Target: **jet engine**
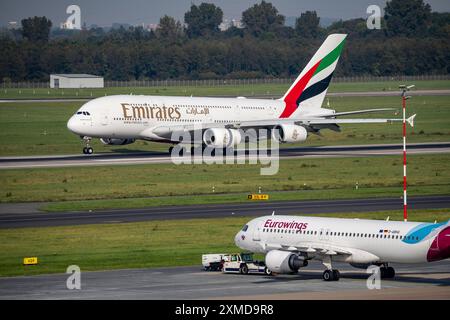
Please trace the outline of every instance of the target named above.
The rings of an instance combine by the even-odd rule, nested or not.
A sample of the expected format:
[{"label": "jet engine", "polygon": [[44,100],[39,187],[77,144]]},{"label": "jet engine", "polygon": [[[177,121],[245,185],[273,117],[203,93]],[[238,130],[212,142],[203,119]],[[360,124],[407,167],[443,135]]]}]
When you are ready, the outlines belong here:
[{"label": "jet engine", "polygon": [[283,143],[289,143],[302,142],[306,140],[307,136],[307,130],[303,127],[298,125],[292,124],[282,124],[276,126],[272,131],[272,137],[273,139]]},{"label": "jet engine", "polygon": [[350,263],[351,266],[355,268],[362,269],[366,269],[370,266],[375,264],[369,263]]},{"label": "jet engine", "polygon": [[234,129],[216,128],[210,128],[205,130],[203,134],[203,140],[204,144],[210,147],[217,148],[227,148],[235,146],[241,142],[242,137],[239,131]]},{"label": "jet engine", "polygon": [[275,273],[288,273],[297,272],[299,268],[307,266],[308,262],[303,256],[300,256],[291,252],[287,251],[276,250],[272,250],[267,253],[265,260],[266,265],[269,270]]},{"label": "jet engine", "polygon": [[125,145],[130,144],[135,142],[135,139],[129,139],[111,138],[101,138],[100,140],[103,144],[108,145]]}]

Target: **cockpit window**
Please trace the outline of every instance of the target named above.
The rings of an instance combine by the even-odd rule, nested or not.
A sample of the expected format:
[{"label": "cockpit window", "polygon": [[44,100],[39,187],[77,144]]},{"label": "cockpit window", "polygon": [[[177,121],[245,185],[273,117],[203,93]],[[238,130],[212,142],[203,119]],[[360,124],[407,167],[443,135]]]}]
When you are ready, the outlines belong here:
[{"label": "cockpit window", "polygon": [[85,111],[79,111],[75,114],[80,115],[89,115],[90,117],[90,113]]},{"label": "cockpit window", "polygon": [[248,225],[245,225],[242,229],[243,232],[246,232],[248,228]]},{"label": "cockpit window", "polygon": [[80,112],[79,110],[76,114],[78,115],[82,114],[81,110]]}]

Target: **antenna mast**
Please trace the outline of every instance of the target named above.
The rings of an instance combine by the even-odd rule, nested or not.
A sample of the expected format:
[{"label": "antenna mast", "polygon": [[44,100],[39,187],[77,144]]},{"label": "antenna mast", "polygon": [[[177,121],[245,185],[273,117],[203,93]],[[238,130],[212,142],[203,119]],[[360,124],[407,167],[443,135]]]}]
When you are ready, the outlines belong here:
[{"label": "antenna mast", "polygon": [[414,87],[414,85],[410,85],[408,86],[404,85],[400,85],[399,88],[401,89],[402,93],[402,99],[403,121],[403,174],[404,172],[403,179],[403,211],[404,221],[406,222],[408,217],[407,212],[407,187],[406,168],[407,164],[406,157],[406,100],[412,97],[410,96],[406,96],[406,92],[410,90],[410,89]]}]

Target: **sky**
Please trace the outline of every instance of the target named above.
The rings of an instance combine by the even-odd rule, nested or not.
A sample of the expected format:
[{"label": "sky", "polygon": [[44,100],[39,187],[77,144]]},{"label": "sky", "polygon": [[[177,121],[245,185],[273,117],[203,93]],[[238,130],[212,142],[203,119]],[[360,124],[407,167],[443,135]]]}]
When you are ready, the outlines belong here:
[{"label": "sky", "polygon": [[[54,26],[58,26],[67,19],[66,8],[71,4],[76,4],[80,6],[82,24],[89,26],[93,24],[104,27],[116,22],[136,25],[158,23],[160,17],[166,14],[183,22],[184,13],[189,10],[192,3],[198,5],[203,2],[213,3],[221,8],[224,13],[224,18],[233,19],[240,19],[242,11],[261,1],[257,0],[166,0],[162,1],[152,0],[23,0],[0,0],[0,25],[5,25],[10,21],[16,21],[20,24],[21,19],[33,16],[45,16],[51,20]],[[336,19],[346,19],[362,17],[367,17],[366,10],[368,6],[374,4],[384,8],[386,0],[341,0],[337,1],[329,0],[265,0],[272,3],[284,16],[300,16],[301,12],[308,10],[315,10],[320,17]],[[433,11],[450,12],[450,0],[424,0],[430,4]]]}]

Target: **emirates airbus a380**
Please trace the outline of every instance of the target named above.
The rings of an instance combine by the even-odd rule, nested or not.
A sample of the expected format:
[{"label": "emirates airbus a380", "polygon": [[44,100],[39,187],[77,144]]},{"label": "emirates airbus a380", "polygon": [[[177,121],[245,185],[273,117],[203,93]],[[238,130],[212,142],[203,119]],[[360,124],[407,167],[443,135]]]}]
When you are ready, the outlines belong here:
[{"label": "emirates airbus a380", "polygon": [[[450,221],[439,223],[402,222],[388,221],[294,216],[277,216],[271,215],[257,218],[250,221],[235,235],[235,242],[237,246],[245,250],[266,254],[265,260],[268,270],[275,273],[295,273],[302,267],[307,266],[310,259],[320,260],[326,268],[323,274],[323,279],[327,281],[334,281],[339,280],[340,272],[333,267],[333,262],[346,262],[357,268],[366,268],[372,265],[382,266],[380,269],[382,278],[392,278],[395,274],[394,269],[387,264],[392,263],[418,263],[431,262],[450,258]],[[245,274],[245,265],[240,265],[241,272]]]},{"label": "emirates airbus a380", "polygon": [[[191,140],[192,145],[214,148],[232,148],[241,142],[244,131],[251,129],[266,129],[268,133],[265,137],[271,137],[283,143],[292,143],[305,141],[309,133],[317,133],[322,129],[329,129],[339,131],[339,124],[354,123],[384,123],[392,121],[402,121],[402,119],[337,119],[345,115],[388,110],[392,109],[374,109],[340,113],[321,107],[346,38],[346,34],[331,34],[324,42],[283,97],[277,100],[236,98],[221,98],[119,95],[108,96],[94,99],[86,103],[69,119],[67,126],[69,130],[83,138],[86,144],[82,153],[91,154],[93,150],[89,143],[92,138],[100,138],[105,145],[123,145],[133,143],[136,139],[177,144],[182,142],[171,137],[181,137],[181,132],[189,132],[192,136],[200,136],[200,141]],[[191,134],[201,126],[201,135]],[[407,121],[412,125],[413,116]]]}]

